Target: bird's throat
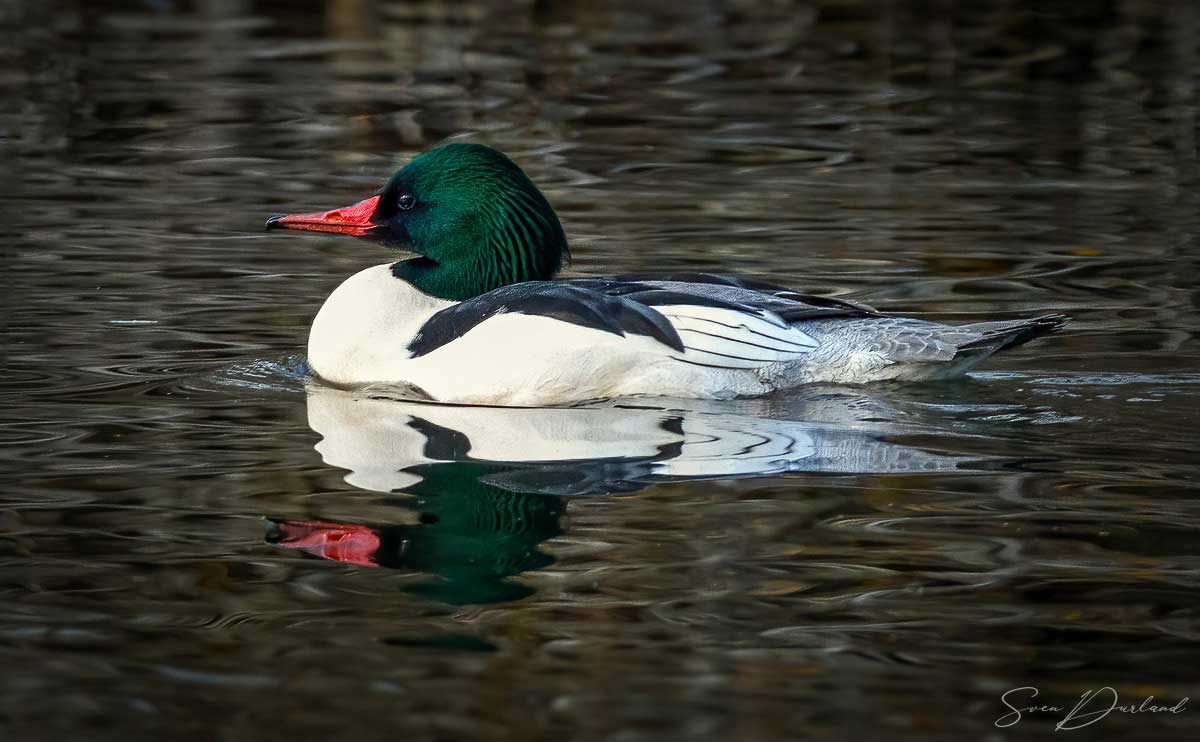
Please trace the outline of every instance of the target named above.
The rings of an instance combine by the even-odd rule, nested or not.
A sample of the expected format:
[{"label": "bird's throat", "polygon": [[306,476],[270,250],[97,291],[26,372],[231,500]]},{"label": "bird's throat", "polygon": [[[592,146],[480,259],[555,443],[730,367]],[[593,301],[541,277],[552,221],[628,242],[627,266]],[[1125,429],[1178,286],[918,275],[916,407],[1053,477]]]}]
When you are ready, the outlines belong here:
[{"label": "bird's throat", "polygon": [[530,276],[521,271],[497,262],[477,258],[473,260],[440,262],[424,256],[419,256],[392,264],[392,275],[406,281],[425,294],[441,299],[459,302],[481,295],[500,287],[529,280],[547,279],[553,276]]}]

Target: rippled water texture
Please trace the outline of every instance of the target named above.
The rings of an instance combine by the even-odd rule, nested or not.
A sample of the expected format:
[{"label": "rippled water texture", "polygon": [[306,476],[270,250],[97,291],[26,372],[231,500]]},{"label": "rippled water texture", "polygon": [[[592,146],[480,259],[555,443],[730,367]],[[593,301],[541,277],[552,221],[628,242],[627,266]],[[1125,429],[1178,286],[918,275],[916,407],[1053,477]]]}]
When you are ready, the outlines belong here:
[{"label": "rippled water texture", "polygon": [[[0,384],[0,735],[2,740],[519,739],[1049,739],[1062,713],[1033,713],[998,729],[1006,689],[1035,685],[1042,703],[1070,707],[1085,690],[1111,685],[1125,702],[1200,695],[1200,545],[1196,450],[1200,390],[1197,124],[1200,8],[1189,2],[636,2],[410,3],[391,0],[0,1],[0,56],[5,369]],[[1064,332],[1020,348],[959,383],[814,389],[727,404],[632,399],[580,409],[514,411],[433,406],[313,386],[302,355],[309,321],[325,296],[347,275],[388,256],[355,241],[261,231],[267,214],[335,207],[371,193],[403,158],[451,137],[489,143],[511,153],[544,188],[571,235],[574,274],[669,268],[737,272],[949,323],[1062,310],[1075,319]],[[1190,739],[1200,721],[1200,701],[1180,713],[1110,714],[1079,738]]]}]

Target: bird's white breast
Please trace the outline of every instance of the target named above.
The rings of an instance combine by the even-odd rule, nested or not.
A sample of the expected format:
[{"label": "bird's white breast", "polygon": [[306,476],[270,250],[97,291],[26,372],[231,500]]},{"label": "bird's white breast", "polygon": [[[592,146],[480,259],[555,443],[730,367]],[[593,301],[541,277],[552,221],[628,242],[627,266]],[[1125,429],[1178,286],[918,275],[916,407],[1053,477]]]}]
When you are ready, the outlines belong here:
[{"label": "bird's white breast", "polygon": [[433,314],[454,303],[424,294],[406,282],[393,276],[390,263],[365,269],[345,280],[325,301],[313,322],[309,337],[308,354],[310,365],[319,376],[334,383],[351,385],[377,381],[399,381],[395,371],[411,356],[406,346],[418,330]]}]

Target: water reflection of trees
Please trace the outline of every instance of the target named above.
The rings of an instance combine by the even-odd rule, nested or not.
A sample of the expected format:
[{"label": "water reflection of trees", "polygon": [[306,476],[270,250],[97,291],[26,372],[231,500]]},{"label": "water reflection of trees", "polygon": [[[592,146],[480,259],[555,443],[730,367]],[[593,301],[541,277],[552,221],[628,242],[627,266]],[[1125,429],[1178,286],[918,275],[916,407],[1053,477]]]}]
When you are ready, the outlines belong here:
[{"label": "water reflection of trees", "polygon": [[[21,31],[0,37],[0,55],[13,62],[2,82],[15,106],[0,114],[28,190],[57,206],[53,215],[16,210],[21,230],[72,227],[71,241],[106,250],[106,240],[138,241],[141,270],[162,275],[205,260],[223,244],[181,242],[184,235],[244,236],[274,209],[322,207],[371,189],[406,155],[452,136],[469,135],[511,151],[547,190],[571,233],[579,272],[686,266],[773,275],[815,291],[860,292],[886,308],[937,313],[1009,311],[1051,301],[1089,303],[1097,296],[1164,306],[1180,303],[1179,288],[1156,281],[1162,260],[1190,247],[1197,228],[1196,81],[1200,12],[1192,3],[1094,2],[891,3],[886,13],[868,2],[601,3],[412,3],[381,0],[337,0],[316,4],[255,0],[147,0],[141,3],[3,3],[3,22]],[[332,252],[268,303],[279,308],[240,333],[292,326],[283,336],[296,345],[304,340],[294,298],[318,301],[339,277],[362,265],[362,252]],[[277,252],[244,250],[238,265],[267,274],[305,272]],[[163,301],[150,315],[177,313],[177,298],[133,286],[147,304]]]},{"label": "water reflection of trees", "polygon": [[[1034,90],[1037,102],[1012,101],[1010,134],[1039,132],[1027,159],[1088,165],[1090,145],[1131,146],[1128,135],[1108,143],[1112,125],[1145,115],[1145,125],[1164,127],[1142,143],[1172,144],[1175,154],[1194,161],[1197,9],[1188,4],[1083,2],[899,3],[882,14],[872,2],[643,3],[624,7],[591,3],[403,3],[392,0],[330,0],[320,5],[243,0],[145,1],[139,14],[121,3],[89,2],[54,10],[43,4],[7,3],[6,19],[24,33],[6,37],[3,52],[27,63],[9,84],[20,86],[33,107],[96,107],[93,115],[61,119],[26,111],[26,126],[42,130],[25,141],[45,145],[127,120],[131,114],[189,108],[267,126],[301,122],[280,112],[317,114],[328,129],[310,132],[315,139],[333,136],[346,149],[369,152],[420,147],[466,129],[544,128],[547,136],[564,135],[563,119],[595,123],[598,129],[641,126],[647,143],[668,146],[675,135],[648,124],[696,112],[695,100],[717,103],[742,81],[756,83],[741,93],[751,107],[735,109],[749,120],[805,129],[821,138],[844,127],[827,115],[813,122],[798,96],[805,95],[819,110],[819,93],[854,88],[899,93],[887,106],[859,104],[860,127],[889,109],[912,104],[906,91],[920,91],[958,109],[940,112],[954,123],[969,124],[973,90]],[[142,80],[135,95],[115,84],[126,62],[162,61],[162,77]],[[240,145],[263,144],[253,129],[241,131]],[[913,140],[907,126],[890,131],[898,143]],[[903,155],[903,146],[877,150]],[[1113,166],[1101,153],[1095,164]],[[270,101],[254,95],[270,88]]]}]

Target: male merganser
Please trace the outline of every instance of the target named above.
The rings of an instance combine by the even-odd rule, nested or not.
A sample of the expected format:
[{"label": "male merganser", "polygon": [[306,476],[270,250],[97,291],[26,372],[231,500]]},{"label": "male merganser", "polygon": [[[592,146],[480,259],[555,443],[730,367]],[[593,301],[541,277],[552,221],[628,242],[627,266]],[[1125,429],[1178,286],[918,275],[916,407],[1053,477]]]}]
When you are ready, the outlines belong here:
[{"label": "male merganser", "polygon": [[858,383],[879,380],[924,380],[959,376],[992,354],[1062,327],[1064,314],[953,326],[884,314],[859,303],[802,294],[768,283],[708,273],[666,273],[552,280],[569,252],[563,229],[549,202],[519,167],[499,151],[477,144],[452,143],[422,153],[396,172],[377,194],[350,206],[321,213],[273,216],[266,227],[351,235],[416,253],[416,257],[365,269],[343,282],[324,303],[310,329],[309,364],[320,378],[338,385],[398,384],[429,400],[455,403],[532,406],[636,395],[719,398],[760,395],[812,382]]}]

